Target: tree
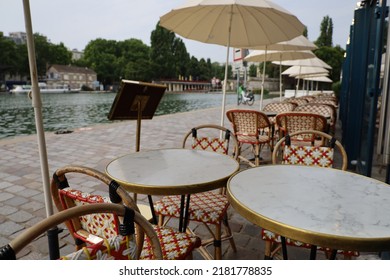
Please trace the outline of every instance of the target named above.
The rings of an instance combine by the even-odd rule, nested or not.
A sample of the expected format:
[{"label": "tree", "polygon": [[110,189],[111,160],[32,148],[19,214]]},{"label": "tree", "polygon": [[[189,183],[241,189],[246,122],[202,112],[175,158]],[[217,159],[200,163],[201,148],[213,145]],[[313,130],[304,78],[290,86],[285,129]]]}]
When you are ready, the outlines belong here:
[{"label": "tree", "polygon": [[[112,40],[108,40],[99,38],[89,42],[84,51],[84,58],[90,68],[94,70],[97,74],[98,80],[102,82],[104,86],[112,84],[116,81],[119,80],[117,62],[117,45],[116,41]],[[122,72],[122,69],[118,70]]]},{"label": "tree", "polygon": [[320,48],[314,51],[314,52],[316,56],[324,61],[332,67],[332,69],[330,73],[330,78],[335,82],[339,81],[341,72],[342,64],[344,57],[345,50],[343,49],[338,45],[335,47],[323,46]]},{"label": "tree", "polygon": [[325,16],[322,21],[321,23],[320,30],[320,34],[316,42],[315,43],[319,48],[323,46],[332,47],[333,43],[332,41],[333,33],[333,24],[332,20],[329,16]]},{"label": "tree", "polygon": [[[127,79],[143,81],[151,81],[151,64],[149,59],[150,53],[150,47],[144,44],[141,40],[137,39],[129,39],[124,41],[117,43],[117,66],[118,72],[117,76]],[[120,70],[123,69],[123,71]]]},{"label": "tree", "polygon": [[255,64],[251,64],[249,67],[249,76],[252,77],[256,77],[257,75],[257,66]]},{"label": "tree", "polygon": [[153,78],[169,78],[167,79],[177,78],[176,73],[176,69],[175,60],[174,56],[175,50],[174,46],[176,37],[174,33],[162,27],[157,23],[156,29],[152,31],[151,36],[151,51],[150,58],[152,62],[153,66]]},{"label": "tree", "polygon": [[[38,76],[45,77],[48,66],[52,64],[60,64],[65,65],[70,64],[71,60],[71,52],[67,50],[63,43],[56,45],[50,42],[47,37],[37,33],[34,36],[35,51]],[[27,47],[26,44],[22,46]]]}]

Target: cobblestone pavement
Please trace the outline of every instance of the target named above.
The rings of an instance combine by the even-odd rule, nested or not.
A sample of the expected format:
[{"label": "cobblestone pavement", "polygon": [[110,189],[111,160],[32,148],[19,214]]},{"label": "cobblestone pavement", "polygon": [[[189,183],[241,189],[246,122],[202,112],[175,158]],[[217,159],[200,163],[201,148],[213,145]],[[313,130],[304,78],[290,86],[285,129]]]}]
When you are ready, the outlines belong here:
[{"label": "cobblestone pavement", "polygon": [[[36,135],[0,140],[0,246],[6,244],[22,231],[46,217],[40,163]],[[121,155],[135,151],[136,121],[123,121],[109,124],[77,129],[71,133],[65,134],[46,133],[46,141],[50,174],[60,167],[71,164],[82,165],[104,171],[107,164],[113,159]],[[220,124],[221,108],[214,108],[190,112],[155,117],[151,120],[142,120],[141,145],[141,150],[180,147],[184,132],[197,125],[208,123]],[[234,211],[231,206],[229,211],[230,221],[238,251],[234,253],[228,242],[223,242],[223,258],[232,260],[237,259],[263,259],[264,249],[264,243],[260,237],[260,228],[249,222]],[[42,236],[22,251],[17,257],[24,259],[48,259],[47,236]],[[66,254],[74,250],[73,241],[64,226],[64,230],[60,235],[61,254]],[[85,179],[80,179],[78,182],[85,192],[107,195],[107,191],[102,186],[98,186]],[[307,259],[309,252],[292,248],[289,252],[289,256],[293,259]],[[262,154],[265,163],[270,160],[270,151],[266,149]],[[204,230],[201,226],[195,226],[194,231],[202,237]],[[199,254],[195,252],[194,259],[203,259]],[[229,121],[225,120],[225,126],[230,127]],[[366,258],[377,258],[374,254]],[[147,202],[144,197],[140,197],[141,201]],[[248,108],[257,109],[256,105]],[[271,101],[265,99],[264,104]]]}]

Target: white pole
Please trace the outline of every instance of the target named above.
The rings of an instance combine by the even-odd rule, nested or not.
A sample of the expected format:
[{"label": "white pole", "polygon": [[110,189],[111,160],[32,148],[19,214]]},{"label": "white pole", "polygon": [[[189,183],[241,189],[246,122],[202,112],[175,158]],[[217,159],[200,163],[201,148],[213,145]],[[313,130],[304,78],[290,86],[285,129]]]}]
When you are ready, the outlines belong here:
[{"label": "white pole", "polygon": [[[23,0],[25,24],[26,28],[27,42],[28,54],[30,71],[30,75],[32,86],[32,105],[34,109],[35,120],[38,142],[42,179],[43,183],[44,201],[45,199],[46,212],[47,218],[53,214],[53,207],[50,190],[50,180],[46,144],[43,123],[42,108],[42,104],[38,82],[38,76],[36,62],[34,41],[32,27],[31,14],[29,0]],[[53,260],[59,258],[58,228],[55,226],[47,231],[49,251],[49,257]]]},{"label": "white pole", "polygon": [[280,75],[279,79],[280,81],[279,80],[280,84],[280,103],[282,100],[282,89],[283,85],[282,80],[282,53],[280,53],[280,60],[279,69],[280,73],[279,77]]},{"label": "white pole", "polygon": [[225,113],[226,101],[226,90],[228,74],[229,54],[230,45],[231,33],[231,27],[233,12],[233,6],[231,7],[230,22],[229,20],[228,34],[227,51],[226,55],[225,74],[223,88],[222,108],[221,113],[221,126],[224,126]]},{"label": "white pole", "polygon": [[263,105],[262,107],[263,102],[264,88],[265,73],[267,57],[267,45],[265,48],[265,56],[263,66],[262,84],[261,89],[260,106],[260,110],[261,112]]},{"label": "white pole", "polygon": [[30,9],[29,0],[23,0],[25,22],[27,38],[27,42],[29,62],[30,72],[32,87],[32,105],[34,109],[36,127],[38,142],[42,177],[45,203],[46,207],[46,214],[49,218],[53,213],[53,208],[51,196],[50,191],[50,180],[45,137],[43,125],[42,108],[42,104],[38,82],[38,76],[36,62],[34,41],[32,28],[31,13]]}]

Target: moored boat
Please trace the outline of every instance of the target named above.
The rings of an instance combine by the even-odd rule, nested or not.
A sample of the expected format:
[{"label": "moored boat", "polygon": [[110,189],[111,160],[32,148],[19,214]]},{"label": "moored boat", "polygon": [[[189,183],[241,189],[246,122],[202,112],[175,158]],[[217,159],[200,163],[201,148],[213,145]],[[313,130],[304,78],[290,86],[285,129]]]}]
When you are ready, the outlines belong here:
[{"label": "moored boat", "polygon": [[[40,92],[45,93],[66,93],[79,92],[79,90],[73,90],[71,89],[67,86],[66,85],[57,87],[55,88],[51,88],[47,87],[46,83],[39,83]],[[24,93],[28,93],[32,90],[32,86],[30,85],[17,85],[12,89],[11,88],[10,93],[17,94]]]}]

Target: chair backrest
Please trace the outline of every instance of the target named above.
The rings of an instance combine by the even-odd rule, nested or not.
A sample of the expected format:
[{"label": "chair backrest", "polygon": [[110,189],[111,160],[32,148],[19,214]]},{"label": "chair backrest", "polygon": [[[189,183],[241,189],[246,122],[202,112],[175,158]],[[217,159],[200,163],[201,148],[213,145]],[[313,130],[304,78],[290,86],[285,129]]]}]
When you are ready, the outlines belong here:
[{"label": "chair backrest", "polygon": [[296,106],[296,105],[290,103],[284,102],[273,102],[268,104],[263,107],[262,111],[267,111],[280,113],[285,112],[293,111]]},{"label": "chair backrest", "polygon": [[321,98],[317,99],[317,98],[312,100],[308,103],[324,104],[334,106],[336,108],[338,108],[338,102],[334,99]]},{"label": "chair backrest", "polygon": [[205,124],[192,128],[184,137],[182,145],[183,148],[188,148],[202,150],[206,150],[215,152],[227,155],[231,155],[233,158],[237,159],[238,155],[238,143],[237,139],[233,133],[228,129],[224,127],[218,125],[210,124]]},{"label": "chair backrest", "polygon": [[257,137],[262,130],[267,129],[271,132],[271,124],[267,116],[263,113],[259,111],[251,110],[246,110],[234,109],[226,112],[227,118],[231,123],[233,127],[234,133],[239,142],[241,137],[246,137],[250,136]]},{"label": "chair backrest", "polygon": [[305,104],[309,103],[308,102],[306,99],[302,98],[288,98],[290,99],[286,99],[282,102],[289,103],[293,104],[297,106]]},{"label": "chair backrest", "polygon": [[123,223],[121,223],[121,236],[114,237],[109,240],[104,240],[88,248],[88,246],[81,251],[60,258],[63,259],[89,259],[93,260],[102,259],[118,259],[125,260],[136,259],[134,236],[135,230],[134,223],[153,241],[154,255],[156,259],[162,259],[162,253],[157,235],[152,226],[142,215],[135,211],[122,205],[107,203],[93,204],[78,206],[56,213],[41,221],[24,231],[7,245],[0,249],[0,259],[15,260],[18,252],[38,237],[50,229],[54,228],[58,225],[64,222],[88,215],[99,213],[105,213],[123,217]]},{"label": "chair backrest", "polygon": [[[116,181],[112,180],[105,174],[94,169],[82,166],[72,166],[63,167],[58,169],[54,172],[50,187],[53,200],[58,211],[63,211],[78,206],[89,204],[110,203],[123,204],[139,213],[139,208],[129,195]],[[98,213],[80,217],[76,217],[65,222],[66,226],[78,245],[91,244],[95,244],[106,238],[106,239],[119,234],[119,219],[117,215],[102,213]],[[79,174],[87,175],[92,179],[96,179],[95,181],[102,183],[103,187],[108,189],[109,199],[103,196],[99,195],[90,194],[79,189],[71,189],[66,175],[74,175],[75,177]],[[141,229],[137,229],[137,254],[140,255],[143,246],[144,238],[144,234]]]},{"label": "chair backrest", "polygon": [[[287,112],[295,110],[294,109],[297,105],[292,103],[282,102],[273,102],[268,104],[263,107],[262,111],[267,112],[273,112],[280,113]],[[275,123],[276,119],[275,115],[271,117],[269,117],[269,119],[271,123]]]},{"label": "chair backrest", "polygon": [[[291,134],[298,131],[307,130],[316,130],[325,132],[328,129],[327,120],[323,115],[313,113],[301,112],[288,112],[284,113],[281,113],[276,116],[276,123],[279,128],[279,130],[283,136],[287,134]],[[313,141],[314,139],[312,135],[309,137],[303,137],[302,140],[305,141]]]},{"label": "chair backrest", "polygon": [[[328,167],[339,168],[343,170],[347,169],[348,160],[346,152],[341,143],[332,136],[321,131],[309,130],[304,130],[291,133],[282,138],[275,144],[272,156],[272,163],[276,164],[280,163],[285,164],[292,164],[312,166]],[[292,138],[302,135],[307,135],[311,134],[318,140],[312,145],[300,145],[293,142]],[[336,156],[334,150],[334,149],[336,146],[339,152]],[[342,158],[336,158],[337,163],[336,165],[335,158],[337,156]]]},{"label": "chair backrest", "polygon": [[330,105],[318,103],[309,103],[302,105],[298,106],[293,110],[296,112],[307,112],[314,113],[322,115],[328,119],[330,120],[330,125],[333,131],[336,124],[337,115],[336,111],[334,107]]}]

